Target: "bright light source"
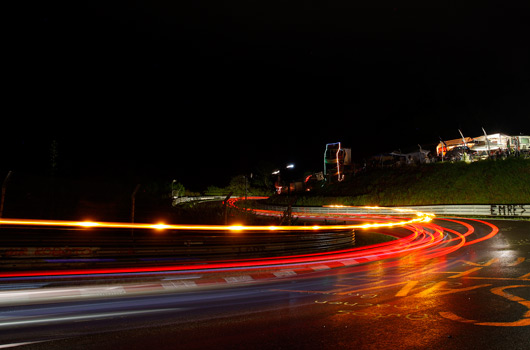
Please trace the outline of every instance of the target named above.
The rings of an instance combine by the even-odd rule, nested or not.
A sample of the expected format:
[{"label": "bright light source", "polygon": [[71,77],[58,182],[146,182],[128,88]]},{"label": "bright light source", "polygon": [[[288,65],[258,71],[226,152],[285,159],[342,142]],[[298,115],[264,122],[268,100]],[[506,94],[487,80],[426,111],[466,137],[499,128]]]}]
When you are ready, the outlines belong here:
[{"label": "bright light source", "polygon": [[288,169],[290,169],[294,168],[294,164],[289,164],[285,167]]},{"label": "bright light source", "polygon": [[88,222],[81,222],[77,225],[84,227],[92,227],[100,225],[100,224],[96,222],[92,222],[86,221]]},{"label": "bright light source", "polygon": [[[240,224],[236,224],[231,226],[219,225],[169,225],[161,223],[157,224],[139,223],[99,222],[84,221],[86,222],[70,221],[36,220],[14,219],[8,219],[0,218],[0,225],[28,225],[45,226],[86,227],[119,228],[153,229],[162,230],[166,229],[177,230],[218,230],[241,231],[245,230],[262,231],[273,231],[277,230],[294,231],[305,231],[309,229],[318,230],[324,227],[316,225],[311,227],[307,226],[244,226]],[[416,214],[416,218],[401,221],[379,222],[357,225],[333,225],[325,226],[326,229],[332,230],[341,229],[356,229],[382,227],[390,227],[401,226],[423,222],[427,223],[433,220],[435,215],[431,213],[427,213],[417,212],[410,209],[375,207],[364,207],[364,209],[377,210],[391,210],[398,213],[407,213]],[[263,210],[255,210],[265,215],[276,215],[275,211]],[[234,203],[230,201],[230,205],[235,207]],[[343,208],[348,206],[339,206]],[[372,215],[370,214],[361,214],[364,215]],[[254,197],[257,199],[262,197]]]},{"label": "bright light source", "polygon": [[169,228],[169,226],[162,223],[154,225],[152,227],[158,230],[163,230]]}]

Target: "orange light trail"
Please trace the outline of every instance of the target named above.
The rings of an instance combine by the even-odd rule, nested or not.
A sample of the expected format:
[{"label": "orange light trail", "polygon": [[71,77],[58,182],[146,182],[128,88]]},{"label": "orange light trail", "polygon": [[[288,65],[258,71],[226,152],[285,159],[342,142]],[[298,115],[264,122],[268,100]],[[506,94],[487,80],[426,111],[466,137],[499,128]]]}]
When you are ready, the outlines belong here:
[{"label": "orange light trail", "polygon": [[[157,223],[159,224],[141,223],[100,222],[84,221],[37,220],[15,219],[0,219],[0,225],[46,226],[61,227],[86,227],[109,228],[132,229],[180,230],[195,231],[206,231],[210,230],[221,231],[243,231],[247,230],[252,231],[274,231],[278,230],[287,231],[298,231],[319,230],[323,229],[328,230],[361,229],[383,227],[392,227],[408,225],[415,223],[428,222],[432,220],[432,214],[426,214],[417,212],[418,217],[413,219],[394,222],[376,222],[354,225],[329,225],[321,226],[317,225],[309,226],[256,226],[234,225],[180,225]],[[261,213],[268,212],[264,210],[253,210],[256,212]]]},{"label": "orange light trail", "polygon": [[[389,209],[398,213],[412,214],[413,218],[407,218],[369,214],[336,213],[311,215],[312,219],[325,219],[330,218],[348,221],[366,221],[368,217],[371,221],[358,224],[298,226],[256,226],[234,225],[185,225],[103,222],[6,219],[0,219],[0,225],[12,225],[62,227],[103,228],[202,231],[214,230],[231,232],[286,231],[350,230],[380,228],[401,227],[409,231],[409,234],[396,234],[397,239],[382,243],[328,252],[312,253],[298,255],[237,260],[199,262],[189,265],[149,266],[140,266],[52,271],[0,272],[0,278],[32,276],[103,274],[157,272],[186,273],[200,271],[213,271],[237,269],[276,269],[288,267],[308,268],[312,265],[333,264],[339,263],[348,266],[366,262],[391,258],[397,258],[412,254],[427,259],[451,253],[466,245],[473,244],[492,237],[499,231],[497,227],[484,221],[474,220],[490,227],[491,232],[482,237],[472,240],[468,239],[474,231],[473,226],[459,220],[443,219],[456,222],[464,226],[468,231],[462,233],[431,223],[434,215],[414,211],[409,209],[370,207],[363,208],[370,211]],[[252,209],[254,213],[260,215],[281,215],[281,212],[268,210]],[[228,205],[235,206],[235,200],[230,200]],[[307,213],[292,213],[296,215],[307,215]]]}]

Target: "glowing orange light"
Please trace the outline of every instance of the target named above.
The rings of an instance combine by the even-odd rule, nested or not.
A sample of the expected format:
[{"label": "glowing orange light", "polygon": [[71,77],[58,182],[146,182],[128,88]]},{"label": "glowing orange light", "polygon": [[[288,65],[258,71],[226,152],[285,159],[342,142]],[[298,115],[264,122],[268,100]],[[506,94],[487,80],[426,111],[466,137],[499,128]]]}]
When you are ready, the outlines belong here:
[{"label": "glowing orange light", "polygon": [[99,223],[95,222],[90,222],[86,221],[88,222],[81,222],[80,221],[79,226],[86,227],[94,227],[99,226]]},{"label": "glowing orange light", "polygon": [[165,230],[163,229],[182,230],[218,230],[241,231],[245,230],[262,231],[280,230],[291,231],[306,231],[309,229],[318,230],[322,229],[331,230],[356,229],[384,227],[391,227],[407,225],[412,223],[427,222],[431,221],[433,214],[428,214],[417,212],[413,212],[418,216],[412,219],[393,222],[376,222],[357,225],[334,225],[320,226],[316,225],[311,227],[305,226],[273,226],[274,228],[270,226],[220,225],[173,225],[167,224],[129,223],[107,222],[98,222],[84,221],[86,222],[72,221],[42,220],[10,219],[0,219],[0,225],[21,225],[44,226],[71,227],[97,227],[101,228],[150,229]]},{"label": "glowing orange light", "polygon": [[[222,269],[254,269],[302,266],[306,268],[312,264],[319,266],[330,263],[334,266],[349,266],[362,263],[415,254],[415,258],[428,259],[445,255],[459,249],[464,246],[476,243],[492,237],[499,232],[498,228],[490,223],[478,220],[470,219],[490,227],[491,231],[480,237],[470,240],[466,239],[474,232],[474,228],[468,224],[457,220],[443,219],[456,222],[468,228],[467,232],[462,233],[430,223],[423,224],[424,217],[417,217],[415,222],[402,226],[412,233],[408,235],[397,238],[399,239],[368,246],[363,246],[328,252],[311,253],[298,255],[252,259],[205,262],[201,264],[158,266],[143,266],[121,267],[57,271],[22,271],[0,272],[0,278],[8,277],[35,276],[96,274],[158,272],[168,271],[185,273],[196,270],[214,269],[218,271]],[[316,226],[247,226],[238,225],[226,226],[205,226],[167,225],[161,224],[165,228],[221,229],[220,228],[237,230],[244,229],[260,230],[295,229],[326,229],[352,227],[356,225]],[[87,223],[31,220],[0,219],[0,224],[43,225],[83,226]],[[96,223],[110,227],[131,227],[132,224],[104,223]],[[370,227],[385,226],[387,222],[376,222],[372,224],[357,225]],[[147,224],[136,224],[136,227],[153,229],[157,225]],[[372,218],[383,220],[395,220],[395,217],[380,217],[373,215]],[[450,233],[457,237],[451,238],[445,233]],[[389,222],[394,225],[402,222]]]},{"label": "glowing orange light", "polygon": [[168,228],[169,226],[162,223],[154,225],[153,224],[153,228],[154,228],[158,230],[163,230]]}]

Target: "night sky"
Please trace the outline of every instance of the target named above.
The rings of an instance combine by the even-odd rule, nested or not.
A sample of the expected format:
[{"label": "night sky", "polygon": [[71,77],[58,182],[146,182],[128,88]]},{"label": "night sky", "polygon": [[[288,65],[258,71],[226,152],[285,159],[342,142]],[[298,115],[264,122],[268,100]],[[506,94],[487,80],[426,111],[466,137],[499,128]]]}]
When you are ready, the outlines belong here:
[{"label": "night sky", "polygon": [[496,7],[482,3],[476,7],[458,7],[452,2],[432,1],[406,6],[397,1],[172,1],[168,0],[134,1],[95,1],[60,4],[22,4],[10,17],[4,64],[7,107],[2,115],[2,170],[37,167],[49,161],[49,142],[56,139],[62,167],[74,173],[111,173],[126,176],[138,173],[154,173],[179,179],[185,184],[219,184],[232,175],[251,171],[258,163],[267,162],[279,166],[290,161],[307,170],[320,171],[325,144],[339,141],[351,149],[357,160],[381,152],[415,149],[419,143],[427,149],[442,139],[459,138],[458,128],[467,136],[481,136],[483,126],[488,133],[530,134],[530,15],[529,2],[509,2],[513,7]]}]

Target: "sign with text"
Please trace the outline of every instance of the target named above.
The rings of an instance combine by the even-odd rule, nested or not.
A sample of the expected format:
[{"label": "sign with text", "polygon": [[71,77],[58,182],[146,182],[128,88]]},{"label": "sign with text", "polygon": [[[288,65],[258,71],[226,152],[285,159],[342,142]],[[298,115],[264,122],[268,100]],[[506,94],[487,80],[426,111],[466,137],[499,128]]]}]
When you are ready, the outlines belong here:
[{"label": "sign with text", "polygon": [[530,215],[530,206],[525,206],[524,204],[516,205],[511,204],[501,205],[496,205],[492,204],[490,207],[490,212],[492,216],[526,216]]}]

